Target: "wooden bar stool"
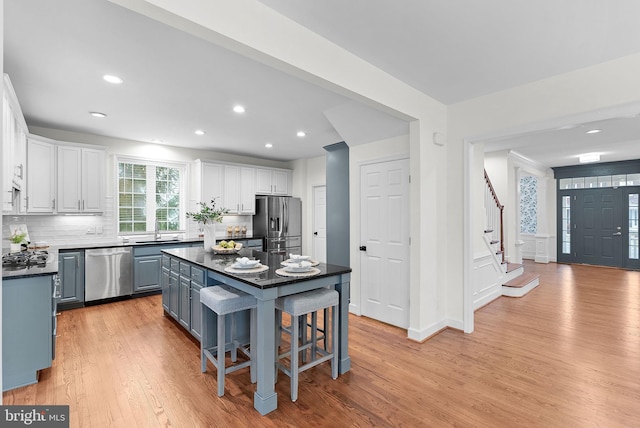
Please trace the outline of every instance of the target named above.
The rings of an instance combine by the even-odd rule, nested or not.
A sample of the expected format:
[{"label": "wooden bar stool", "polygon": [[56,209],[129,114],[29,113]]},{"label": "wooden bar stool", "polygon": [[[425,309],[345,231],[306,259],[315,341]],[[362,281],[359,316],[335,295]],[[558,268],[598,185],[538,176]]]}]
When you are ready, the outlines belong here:
[{"label": "wooden bar stool", "polygon": [[[256,383],[256,357],[255,353],[256,345],[255,333],[256,329],[256,310],[257,302],[255,297],[233,288],[225,285],[202,288],[200,292],[201,312],[201,371],[206,373],[206,364],[207,358],[213,363],[217,370],[218,396],[224,396],[224,384],[225,374],[250,366],[251,383]],[[248,349],[237,340],[235,316],[239,311],[250,310],[250,343]],[[213,311],[217,316],[217,343],[213,346],[208,343],[210,334],[208,333],[207,322],[208,310]],[[225,362],[226,351],[231,351],[231,362],[236,362],[238,349],[249,357],[248,361],[226,367]],[[230,315],[231,319],[230,334],[229,341],[225,336],[225,321],[226,315]]]},{"label": "wooden bar stool", "polygon": [[[276,366],[291,378],[291,400],[295,402],[298,396],[298,378],[300,373],[325,361],[331,361],[332,379],[338,378],[338,346],[339,340],[338,317],[339,293],[334,290],[323,288],[306,292],[283,297],[276,299],[275,306],[278,318],[277,325],[280,325],[281,311],[291,315],[291,348],[289,352],[278,354],[278,349],[276,345]],[[332,308],[331,313],[332,322],[331,335],[331,353],[327,347],[319,348],[317,342],[321,339],[317,335],[318,329],[316,311]],[[307,328],[307,314],[312,314],[311,329],[311,339],[307,343],[306,336],[306,331],[301,333],[300,328]],[[305,352],[311,347],[311,360],[299,366],[299,352]],[[290,368],[281,363],[280,359],[290,355]],[[279,344],[279,337],[281,331],[278,327],[276,332],[278,336],[275,344]],[[326,339],[329,333],[325,327],[323,334]],[[301,338],[302,345],[298,344]]]}]

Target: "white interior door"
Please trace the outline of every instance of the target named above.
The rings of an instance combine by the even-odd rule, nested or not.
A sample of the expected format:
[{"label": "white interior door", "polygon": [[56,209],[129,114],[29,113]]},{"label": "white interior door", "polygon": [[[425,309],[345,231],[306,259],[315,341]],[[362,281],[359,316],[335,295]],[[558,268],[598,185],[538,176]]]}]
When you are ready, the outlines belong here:
[{"label": "white interior door", "polygon": [[404,328],[409,327],[409,159],[402,159],[365,165],[361,166],[361,210],[360,214],[361,236],[361,299],[362,315]]},{"label": "white interior door", "polygon": [[326,186],[317,186],[313,188],[313,252],[312,256],[314,260],[321,262],[326,262]]}]

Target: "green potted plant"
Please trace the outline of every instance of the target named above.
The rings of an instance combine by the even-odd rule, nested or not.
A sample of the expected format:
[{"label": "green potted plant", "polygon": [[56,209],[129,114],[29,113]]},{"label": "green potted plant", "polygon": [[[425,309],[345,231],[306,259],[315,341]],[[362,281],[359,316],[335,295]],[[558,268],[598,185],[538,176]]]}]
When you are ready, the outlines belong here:
[{"label": "green potted plant", "polygon": [[28,234],[19,232],[15,231],[9,238],[10,244],[10,253],[19,252],[22,250],[22,243],[24,242],[26,235]]},{"label": "green potted plant", "polygon": [[187,212],[186,215],[203,226],[202,227],[204,234],[204,245],[205,251],[211,252],[213,247],[215,244],[215,223],[221,223],[224,217],[229,211],[227,208],[216,208],[215,197],[209,204],[205,202],[197,202],[201,209],[196,212]]}]

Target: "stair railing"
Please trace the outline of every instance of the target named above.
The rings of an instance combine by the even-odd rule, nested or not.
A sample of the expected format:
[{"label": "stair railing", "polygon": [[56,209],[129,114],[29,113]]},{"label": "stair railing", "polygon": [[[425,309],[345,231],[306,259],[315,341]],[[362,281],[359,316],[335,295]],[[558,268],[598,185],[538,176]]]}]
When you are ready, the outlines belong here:
[{"label": "stair railing", "polygon": [[492,232],[492,242],[498,241],[500,245],[500,250],[503,264],[505,259],[504,248],[504,235],[503,216],[504,206],[500,202],[486,170],[484,170],[485,188],[485,195],[486,227],[485,232],[487,233]]}]

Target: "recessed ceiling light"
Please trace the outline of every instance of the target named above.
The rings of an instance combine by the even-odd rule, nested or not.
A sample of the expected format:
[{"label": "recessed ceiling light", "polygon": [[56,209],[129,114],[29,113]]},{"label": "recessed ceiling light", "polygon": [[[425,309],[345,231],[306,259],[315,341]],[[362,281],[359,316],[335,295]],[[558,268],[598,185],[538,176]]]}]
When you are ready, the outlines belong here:
[{"label": "recessed ceiling light", "polygon": [[104,75],[103,78],[106,81],[110,83],[116,84],[120,84],[124,82],[123,81],[120,77],[112,75]]},{"label": "recessed ceiling light", "polygon": [[303,137],[307,135],[306,134],[304,131],[298,131],[296,135],[299,137]]},{"label": "recessed ceiling light", "polygon": [[202,130],[196,130],[195,133],[196,135],[200,135],[201,136],[205,134],[206,132]]},{"label": "recessed ceiling light", "polygon": [[599,129],[592,129],[585,132],[588,134],[593,134],[601,132],[601,130]]},{"label": "recessed ceiling light", "polygon": [[591,153],[587,154],[581,155],[579,157],[579,162],[582,163],[587,163],[598,162],[600,159],[600,154],[598,153]]},{"label": "recessed ceiling light", "polygon": [[237,105],[233,107],[233,111],[237,113],[243,113],[245,112],[245,108],[244,107],[240,105]]},{"label": "recessed ceiling light", "polygon": [[274,145],[270,143],[266,143],[265,146],[267,148],[272,148],[273,146]]},{"label": "recessed ceiling light", "polygon": [[103,118],[107,116],[106,114],[99,112],[90,112],[90,115],[94,117]]},{"label": "recessed ceiling light", "polygon": [[152,139],[151,142],[154,143],[163,143],[163,140],[159,139]]}]

